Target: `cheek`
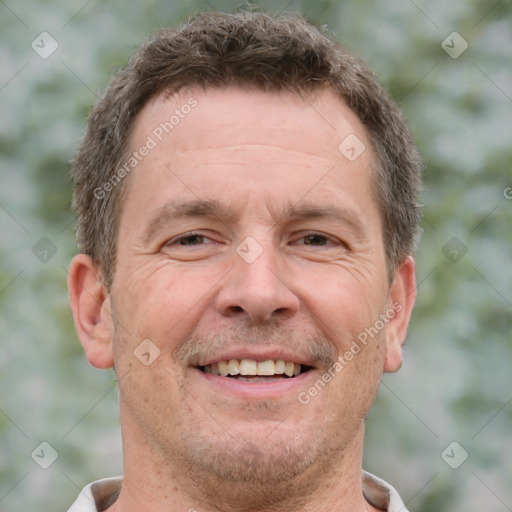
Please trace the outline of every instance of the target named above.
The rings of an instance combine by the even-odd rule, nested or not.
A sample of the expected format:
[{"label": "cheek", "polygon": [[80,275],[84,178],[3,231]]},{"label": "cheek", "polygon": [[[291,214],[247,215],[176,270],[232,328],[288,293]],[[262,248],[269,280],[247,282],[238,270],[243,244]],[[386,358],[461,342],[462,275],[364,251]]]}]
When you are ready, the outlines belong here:
[{"label": "cheek", "polygon": [[370,273],[353,272],[348,268],[332,267],[328,269],[318,270],[313,273],[303,272],[297,278],[297,282],[301,283],[298,292],[306,310],[312,313],[312,320],[322,329],[329,338],[342,340],[343,344],[351,341],[367,328],[374,324],[386,302],[386,296],[383,292],[384,287]]},{"label": "cheek", "polygon": [[372,337],[368,337],[363,342],[354,337],[349,344],[344,346],[338,358],[339,365],[336,374],[341,378],[333,380],[338,381],[340,394],[343,399],[350,395],[353,403],[363,403],[370,407],[377,392],[382,375],[384,360],[384,333],[382,332]]},{"label": "cheek", "polygon": [[132,271],[129,278],[118,287],[124,292],[116,297],[116,312],[123,323],[121,327],[123,338],[130,340],[130,344],[136,344],[148,337],[161,349],[165,346],[179,345],[192,331],[206,305],[211,298],[210,293],[218,279],[212,271],[207,272],[199,268],[175,268],[167,261],[157,267]]},{"label": "cheek", "polygon": [[162,437],[164,431],[175,429],[181,420],[178,404],[184,404],[184,399],[182,391],[183,383],[182,376],[174,372],[168,372],[168,366],[162,357],[157,358],[149,367],[143,365],[127,352],[120,354],[121,360],[120,370],[116,370],[119,387],[119,401],[121,416],[123,424],[134,422],[139,423],[145,431],[152,432],[155,439]]}]

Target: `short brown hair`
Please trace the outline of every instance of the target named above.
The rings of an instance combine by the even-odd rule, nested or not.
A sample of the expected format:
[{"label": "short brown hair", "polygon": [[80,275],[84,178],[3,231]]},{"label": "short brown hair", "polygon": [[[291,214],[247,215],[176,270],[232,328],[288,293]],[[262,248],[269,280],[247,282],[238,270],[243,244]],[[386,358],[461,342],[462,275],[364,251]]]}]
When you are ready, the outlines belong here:
[{"label": "short brown hair", "polygon": [[114,278],[118,227],[126,181],[108,188],[109,193],[98,199],[98,190],[112,179],[129,150],[129,137],[138,115],[149,99],[163,92],[173,93],[186,86],[215,87],[250,84],[269,91],[286,89],[302,93],[329,87],[337,93],[357,115],[365,126],[378,159],[372,177],[372,189],[380,210],[388,269],[390,279],[401,261],[414,250],[419,224],[418,194],[421,187],[421,160],[400,111],[381,86],[368,66],[299,16],[287,14],[275,17],[258,11],[233,14],[213,13],[199,14],[177,29],[165,29],[150,38],[130,59],[127,65],[114,76],[105,94],[95,105],[90,113],[87,131],[73,164],[74,190],[73,206],[77,215],[77,235],[80,251],[90,255],[100,271],[108,290]]}]

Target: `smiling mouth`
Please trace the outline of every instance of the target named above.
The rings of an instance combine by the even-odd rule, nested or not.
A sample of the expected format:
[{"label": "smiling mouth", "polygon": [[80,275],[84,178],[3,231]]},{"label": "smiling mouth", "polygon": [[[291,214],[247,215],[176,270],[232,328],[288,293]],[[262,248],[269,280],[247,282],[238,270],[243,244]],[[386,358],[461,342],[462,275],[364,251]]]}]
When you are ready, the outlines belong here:
[{"label": "smiling mouth", "polygon": [[248,359],[236,360],[238,359],[231,359],[196,367],[205,373],[223,377],[235,379],[239,381],[256,382],[264,382],[282,379],[291,379],[311,370],[310,366],[303,365],[289,361],[279,360],[271,360],[259,361]]}]

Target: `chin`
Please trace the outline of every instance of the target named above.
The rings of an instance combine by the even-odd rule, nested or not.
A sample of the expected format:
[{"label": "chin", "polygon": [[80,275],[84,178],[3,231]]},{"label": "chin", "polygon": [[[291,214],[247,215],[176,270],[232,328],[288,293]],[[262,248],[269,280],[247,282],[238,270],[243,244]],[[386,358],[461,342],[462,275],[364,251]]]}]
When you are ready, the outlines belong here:
[{"label": "chin", "polygon": [[282,428],[274,423],[263,429],[254,427],[244,435],[239,434],[243,428],[243,423],[239,423],[239,428],[234,428],[229,431],[223,430],[215,436],[209,435],[205,432],[187,432],[186,438],[180,443],[181,459],[184,464],[183,473],[190,476],[194,488],[202,490],[202,495],[209,496],[208,507],[227,512],[237,511],[247,512],[264,509],[271,509],[286,501],[294,503],[295,509],[299,509],[323,479],[322,476],[330,472],[335,461],[337,448],[333,443],[333,438],[325,436],[316,430],[301,434],[297,429],[286,426]]},{"label": "chin", "polygon": [[254,422],[241,422],[229,429],[216,430],[215,435],[204,431],[188,432],[182,436],[181,457],[188,462],[188,470],[202,473],[201,478],[213,478],[224,482],[266,485],[291,482],[307,472],[314,466],[321,466],[332,461],[333,454],[341,447],[335,445],[341,440],[326,436],[319,430],[311,428],[306,431],[300,431],[300,426],[272,421],[258,425]]}]

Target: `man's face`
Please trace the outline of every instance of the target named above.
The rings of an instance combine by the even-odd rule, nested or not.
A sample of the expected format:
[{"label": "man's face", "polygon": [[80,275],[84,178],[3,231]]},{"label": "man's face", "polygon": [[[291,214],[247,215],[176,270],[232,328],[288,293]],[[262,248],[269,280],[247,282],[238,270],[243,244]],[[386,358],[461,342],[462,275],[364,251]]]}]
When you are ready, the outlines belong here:
[{"label": "man's face", "polygon": [[[115,324],[114,361],[119,380],[123,428],[132,442],[146,446],[161,459],[233,480],[287,478],[343,455],[362,428],[362,421],[372,405],[390,347],[386,327],[375,333],[351,360],[344,357],[355,339],[391,307],[379,213],[370,186],[371,161],[376,161],[364,128],[353,112],[330,91],[304,98],[290,92],[274,93],[234,88],[183,91],[171,98],[160,96],[149,102],[138,117],[131,139],[131,151],[148,144],[148,135],[156,144],[131,173],[119,226],[117,267],[110,297]],[[349,146],[341,152],[338,146],[352,133],[367,147],[355,161]],[[229,360],[242,362],[244,376],[220,376]],[[289,373],[301,365],[302,373],[292,378],[282,373],[283,362],[277,363],[278,375],[271,376],[275,364],[263,361],[285,361]],[[157,129],[178,110],[181,114],[168,134]],[[335,376],[326,385],[322,378],[330,367]],[[182,108],[192,96],[198,102],[194,108]],[[332,369],[339,356],[347,363]],[[317,383],[317,394],[309,392]]]}]

